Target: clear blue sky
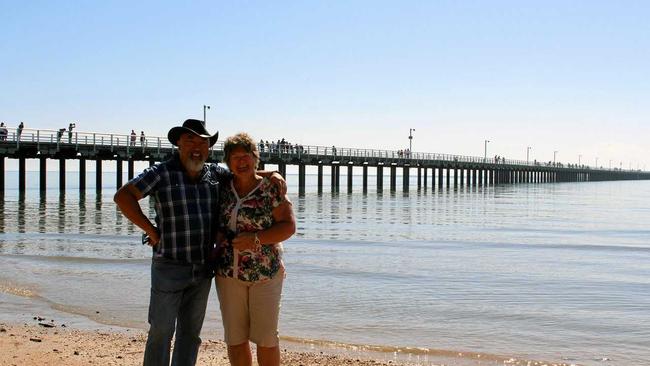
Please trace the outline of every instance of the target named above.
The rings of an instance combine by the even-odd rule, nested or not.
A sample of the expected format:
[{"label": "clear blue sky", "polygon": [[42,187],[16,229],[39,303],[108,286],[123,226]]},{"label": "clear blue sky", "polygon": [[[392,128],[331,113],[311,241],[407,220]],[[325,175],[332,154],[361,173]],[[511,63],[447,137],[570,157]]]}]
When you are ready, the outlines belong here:
[{"label": "clear blue sky", "polygon": [[483,156],[484,140],[489,138],[488,155],[525,160],[527,146],[532,146],[531,159],[551,161],[555,150],[559,161],[594,164],[597,156],[601,165],[650,166],[650,1],[367,1],[105,1],[1,1],[0,6],[0,120],[12,126],[23,120],[27,127],[57,129],[76,121],[78,131],[129,132],[133,127],[150,135],[162,135],[186,118],[202,118],[204,104],[212,105],[207,116],[209,131],[219,130],[222,136],[248,130],[254,137],[272,140],[283,138],[301,144],[395,149],[408,148],[408,128],[415,128],[412,150]]}]

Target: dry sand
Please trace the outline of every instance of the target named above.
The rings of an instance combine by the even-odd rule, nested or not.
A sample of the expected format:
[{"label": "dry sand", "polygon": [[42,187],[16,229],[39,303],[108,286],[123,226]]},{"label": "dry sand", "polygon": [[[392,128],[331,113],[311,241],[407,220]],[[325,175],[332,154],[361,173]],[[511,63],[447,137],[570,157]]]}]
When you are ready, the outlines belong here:
[{"label": "dry sand", "polygon": [[[34,319],[34,323],[20,325],[0,324],[0,365],[21,366],[64,365],[68,366],[87,365],[141,365],[146,337],[145,332],[132,330],[98,331],[73,329],[61,324],[57,324],[47,319]],[[396,365],[393,361],[380,361],[349,358],[344,356],[282,350],[282,365],[361,365],[365,366]],[[197,365],[229,366],[225,345],[222,341],[207,339],[202,344]]]}]

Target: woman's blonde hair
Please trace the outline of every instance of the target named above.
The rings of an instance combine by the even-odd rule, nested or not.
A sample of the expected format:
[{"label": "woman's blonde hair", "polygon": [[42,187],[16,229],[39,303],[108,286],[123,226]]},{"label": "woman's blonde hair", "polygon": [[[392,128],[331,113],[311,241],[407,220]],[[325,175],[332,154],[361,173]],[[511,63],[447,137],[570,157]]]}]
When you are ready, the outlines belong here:
[{"label": "woman's blonde hair", "polygon": [[255,168],[257,170],[260,159],[259,151],[257,145],[250,135],[243,132],[241,132],[227,138],[224,143],[224,156],[223,160],[229,167],[229,160],[233,150],[240,147],[249,153],[252,153],[255,161]]}]

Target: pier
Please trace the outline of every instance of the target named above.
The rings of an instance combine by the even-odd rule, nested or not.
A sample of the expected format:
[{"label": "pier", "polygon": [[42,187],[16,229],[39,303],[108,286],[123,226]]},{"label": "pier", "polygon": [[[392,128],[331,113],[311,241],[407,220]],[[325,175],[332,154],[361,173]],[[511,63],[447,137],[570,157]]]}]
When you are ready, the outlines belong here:
[{"label": "pier", "polygon": [[[372,167],[376,172],[375,190],[382,191],[386,183],[391,192],[398,189],[398,171],[401,171],[401,190],[408,191],[411,187],[411,179],[417,179],[417,189],[471,186],[486,186],[508,184],[609,181],[614,180],[650,180],[650,172],[637,170],[607,169],[590,166],[490,158],[471,156],[420,152],[406,153],[390,150],[314,146],[265,144],[259,146],[262,169],[267,164],[277,165],[280,173],[286,175],[287,166],[297,166],[299,194],[305,194],[306,166],[314,166],[317,170],[318,191],[322,192],[324,171],[329,170],[331,191],[340,191],[342,169],[346,177],[344,184],[350,193],[353,188],[353,174],[360,171],[362,175],[362,189],[366,193],[370,184],[368,170]],[[102,190],[102,171],[105,164],[116,164],[116,188],[123,184],[123,169],[126,161],[128,180],[134,177],[134,163],[139,160],[151,164],[171,158],[176,148],[164,137],[100,133],[25,128],[21,130],[9,128],[7,136],[0,139],[0,193],[5,191],[5,159],[18,159],[18,190],[23,193],[26,188],[26,159],[37,159],[39,163],[39,189],[44,192],[47,187],[46,176],[48,161],[59,165],[59,189],[64,191],[66,184],[66,169],[68,165],[78,164],[80,190],[86,190],[86,171],[88,164],[95,165],[96,190]],[[209,161],[220,162],[223,157],[223,142],[218,142],[210,149]]]}]

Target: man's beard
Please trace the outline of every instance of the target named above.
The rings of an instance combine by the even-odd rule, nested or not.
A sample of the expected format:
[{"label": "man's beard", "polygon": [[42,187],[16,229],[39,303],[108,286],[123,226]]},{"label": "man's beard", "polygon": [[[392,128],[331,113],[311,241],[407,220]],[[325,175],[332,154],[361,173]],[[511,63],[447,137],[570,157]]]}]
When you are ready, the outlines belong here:
[{"label": "man's beard", "polygon": [[191,157],[187,157],[183,163],[187,171],[195,173],[199,172],[203,169],[205,161],[204,160],[200,160],[192,159]]}]

